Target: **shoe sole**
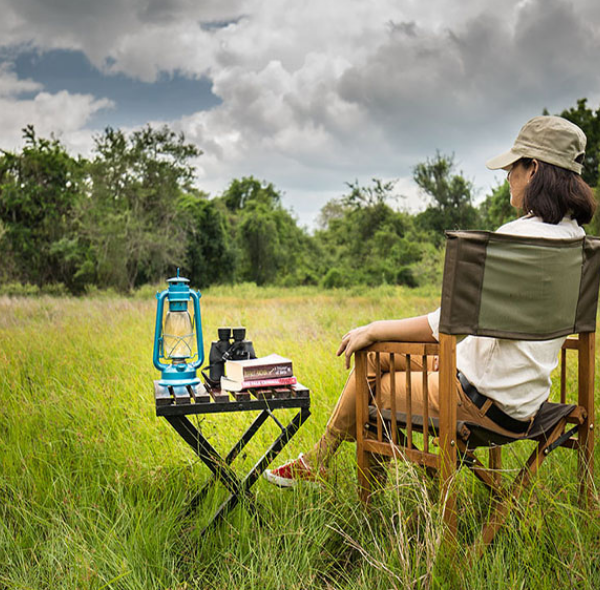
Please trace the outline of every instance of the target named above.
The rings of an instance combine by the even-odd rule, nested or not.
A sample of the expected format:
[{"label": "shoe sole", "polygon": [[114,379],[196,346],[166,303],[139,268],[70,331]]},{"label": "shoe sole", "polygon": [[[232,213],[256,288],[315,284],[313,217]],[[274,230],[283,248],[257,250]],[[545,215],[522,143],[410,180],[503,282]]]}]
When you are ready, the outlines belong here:
[{"label": "shoe sole", "polygon": [[281,488],[287,488],[287,489],[295,487],[300,483],[307,486],[316,488],[320,487],[318,483],[314,481],[298,479],[300,480],[285,478],[273,474],[270,470],[268,470],[263,473],[263,477],[270,483],[275,485]]}]

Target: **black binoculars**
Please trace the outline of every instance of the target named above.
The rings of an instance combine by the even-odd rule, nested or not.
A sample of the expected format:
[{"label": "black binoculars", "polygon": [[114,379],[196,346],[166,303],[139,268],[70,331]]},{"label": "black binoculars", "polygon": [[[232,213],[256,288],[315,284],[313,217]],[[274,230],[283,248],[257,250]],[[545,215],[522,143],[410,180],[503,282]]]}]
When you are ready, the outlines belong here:
[{"label": "black binoculars", "polygon": [[246,328],[242,327],[222,327],[218,329],[218,340],[212,342],[209,357],[209,379],[211,384],[215,387],[219,387],[221,377],[224,376],[224,368],[226,360],[244,360],[257,358],[256,356],[252,342],[246,339]]}]

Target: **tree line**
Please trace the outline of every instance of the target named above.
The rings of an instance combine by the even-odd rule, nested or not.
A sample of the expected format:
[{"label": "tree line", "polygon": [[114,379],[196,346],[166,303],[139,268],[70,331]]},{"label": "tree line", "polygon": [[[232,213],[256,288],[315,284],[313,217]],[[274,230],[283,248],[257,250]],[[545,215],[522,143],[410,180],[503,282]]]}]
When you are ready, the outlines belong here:
[{"label": "tree line", "polygon": [[[202,152],[168,127],[146,127],[127,135],[121,130],[109,128],[94,138],[94,151],[91,158],[70,155],[58,139],[38,137],[32,125],[24,129],[24,146],[20,152],[0,152],[0,282],[62,288],[75,295],[93,288],[111,288],[124,293],[145,284],[160,282],[178,267],[197,287],[250,281],[260,285],[321,285],[328,288],[365,284],[421,285],[440,279],[445,229],[493,229],[517,216],[510,206],[508,183],[502,182],[476,207],[473,202],[474,186],[456,167],[453,155],[438,153],[413,167],[413,178],[428,202],[424,210],[412,215],[395,198],[394,183],[373,179],[369,186],[349,181],[343,195],[323,205],[315,232],[310,233],[299,226],[292,212],[282,205],[282,193],[273,184],[250,177],[233,179],[223,193],[212,197],[194,186],[195,170],[192,163]],[[597,188],[600,144],[600,108],[593,112],[584,98],[560,114],[579,125],[589,138],[583,177],[592,187]],[[599,233],[600,223],[594,218],[590,232]]]}]

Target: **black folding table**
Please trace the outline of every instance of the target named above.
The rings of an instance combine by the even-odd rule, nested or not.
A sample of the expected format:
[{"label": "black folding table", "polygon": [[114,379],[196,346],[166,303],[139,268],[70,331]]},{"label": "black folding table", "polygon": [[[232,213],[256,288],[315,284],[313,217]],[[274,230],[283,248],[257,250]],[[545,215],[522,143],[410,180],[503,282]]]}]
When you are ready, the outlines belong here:
[{"label": "black folding table", "polygon": [[[190,501],[188,511],[194,510],[215,482],[220,480],[230,493],[226,500],[221,504],[204,530],[215,523],[236,506],[242,494],[247,498],[246,507],[260,519],[261,512],[250,489],[264,471],[296,433],[310,415],[310,391],[299,384],[288,387],[268,388],[235,394],[229,394],[220,391],[200,392],[202,388],[182,387],[163,387],[155,380],[154,385],[156,408],[156,415],[164,417],[212,472],[213,476]],[[188,416],[202,414],[220,414],[251,411],[260,412],[224,458],[189,420]],[[280,429],[280,433],[266,451],[245,476],[239,477],[230,465],[270,417]],[[279,410],[291,408],[299,410],[285,426],[274,414]]]}]

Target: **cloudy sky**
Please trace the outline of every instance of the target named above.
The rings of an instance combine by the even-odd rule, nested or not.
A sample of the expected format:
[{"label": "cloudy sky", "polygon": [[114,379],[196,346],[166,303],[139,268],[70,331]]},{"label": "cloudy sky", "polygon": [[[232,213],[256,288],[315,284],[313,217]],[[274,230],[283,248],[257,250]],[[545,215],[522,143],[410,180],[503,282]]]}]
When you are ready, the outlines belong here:
[{"label": "cloudy sky", "polygon": [[502,176],[484,169],[485,160],[509,148],[522,123],[546,109],[555,114],[585,96],[594,109],[600,104],[600,3],[595,0],[428,0],[0,0],[0,149],[19,149],[22,127],[32,122],[40,135],[56,134],[70,150],[89,155],[93,136],[108,125],[125,129],[166,122],[199,146],[204,152],[197,162],[198,186],[214,195],[220,193],[234,177],[249,175],[272,182],[285,193],[285,204],[294,210],[302,224],[310,226],[326,201],[343,193],[349,180],[397,179],[397,194],[407,196],[403,206],[414,207],[424,203],[410,180],[412,166],[439,151],[454,154],[459,168],[478,186],[480,199]]}]

